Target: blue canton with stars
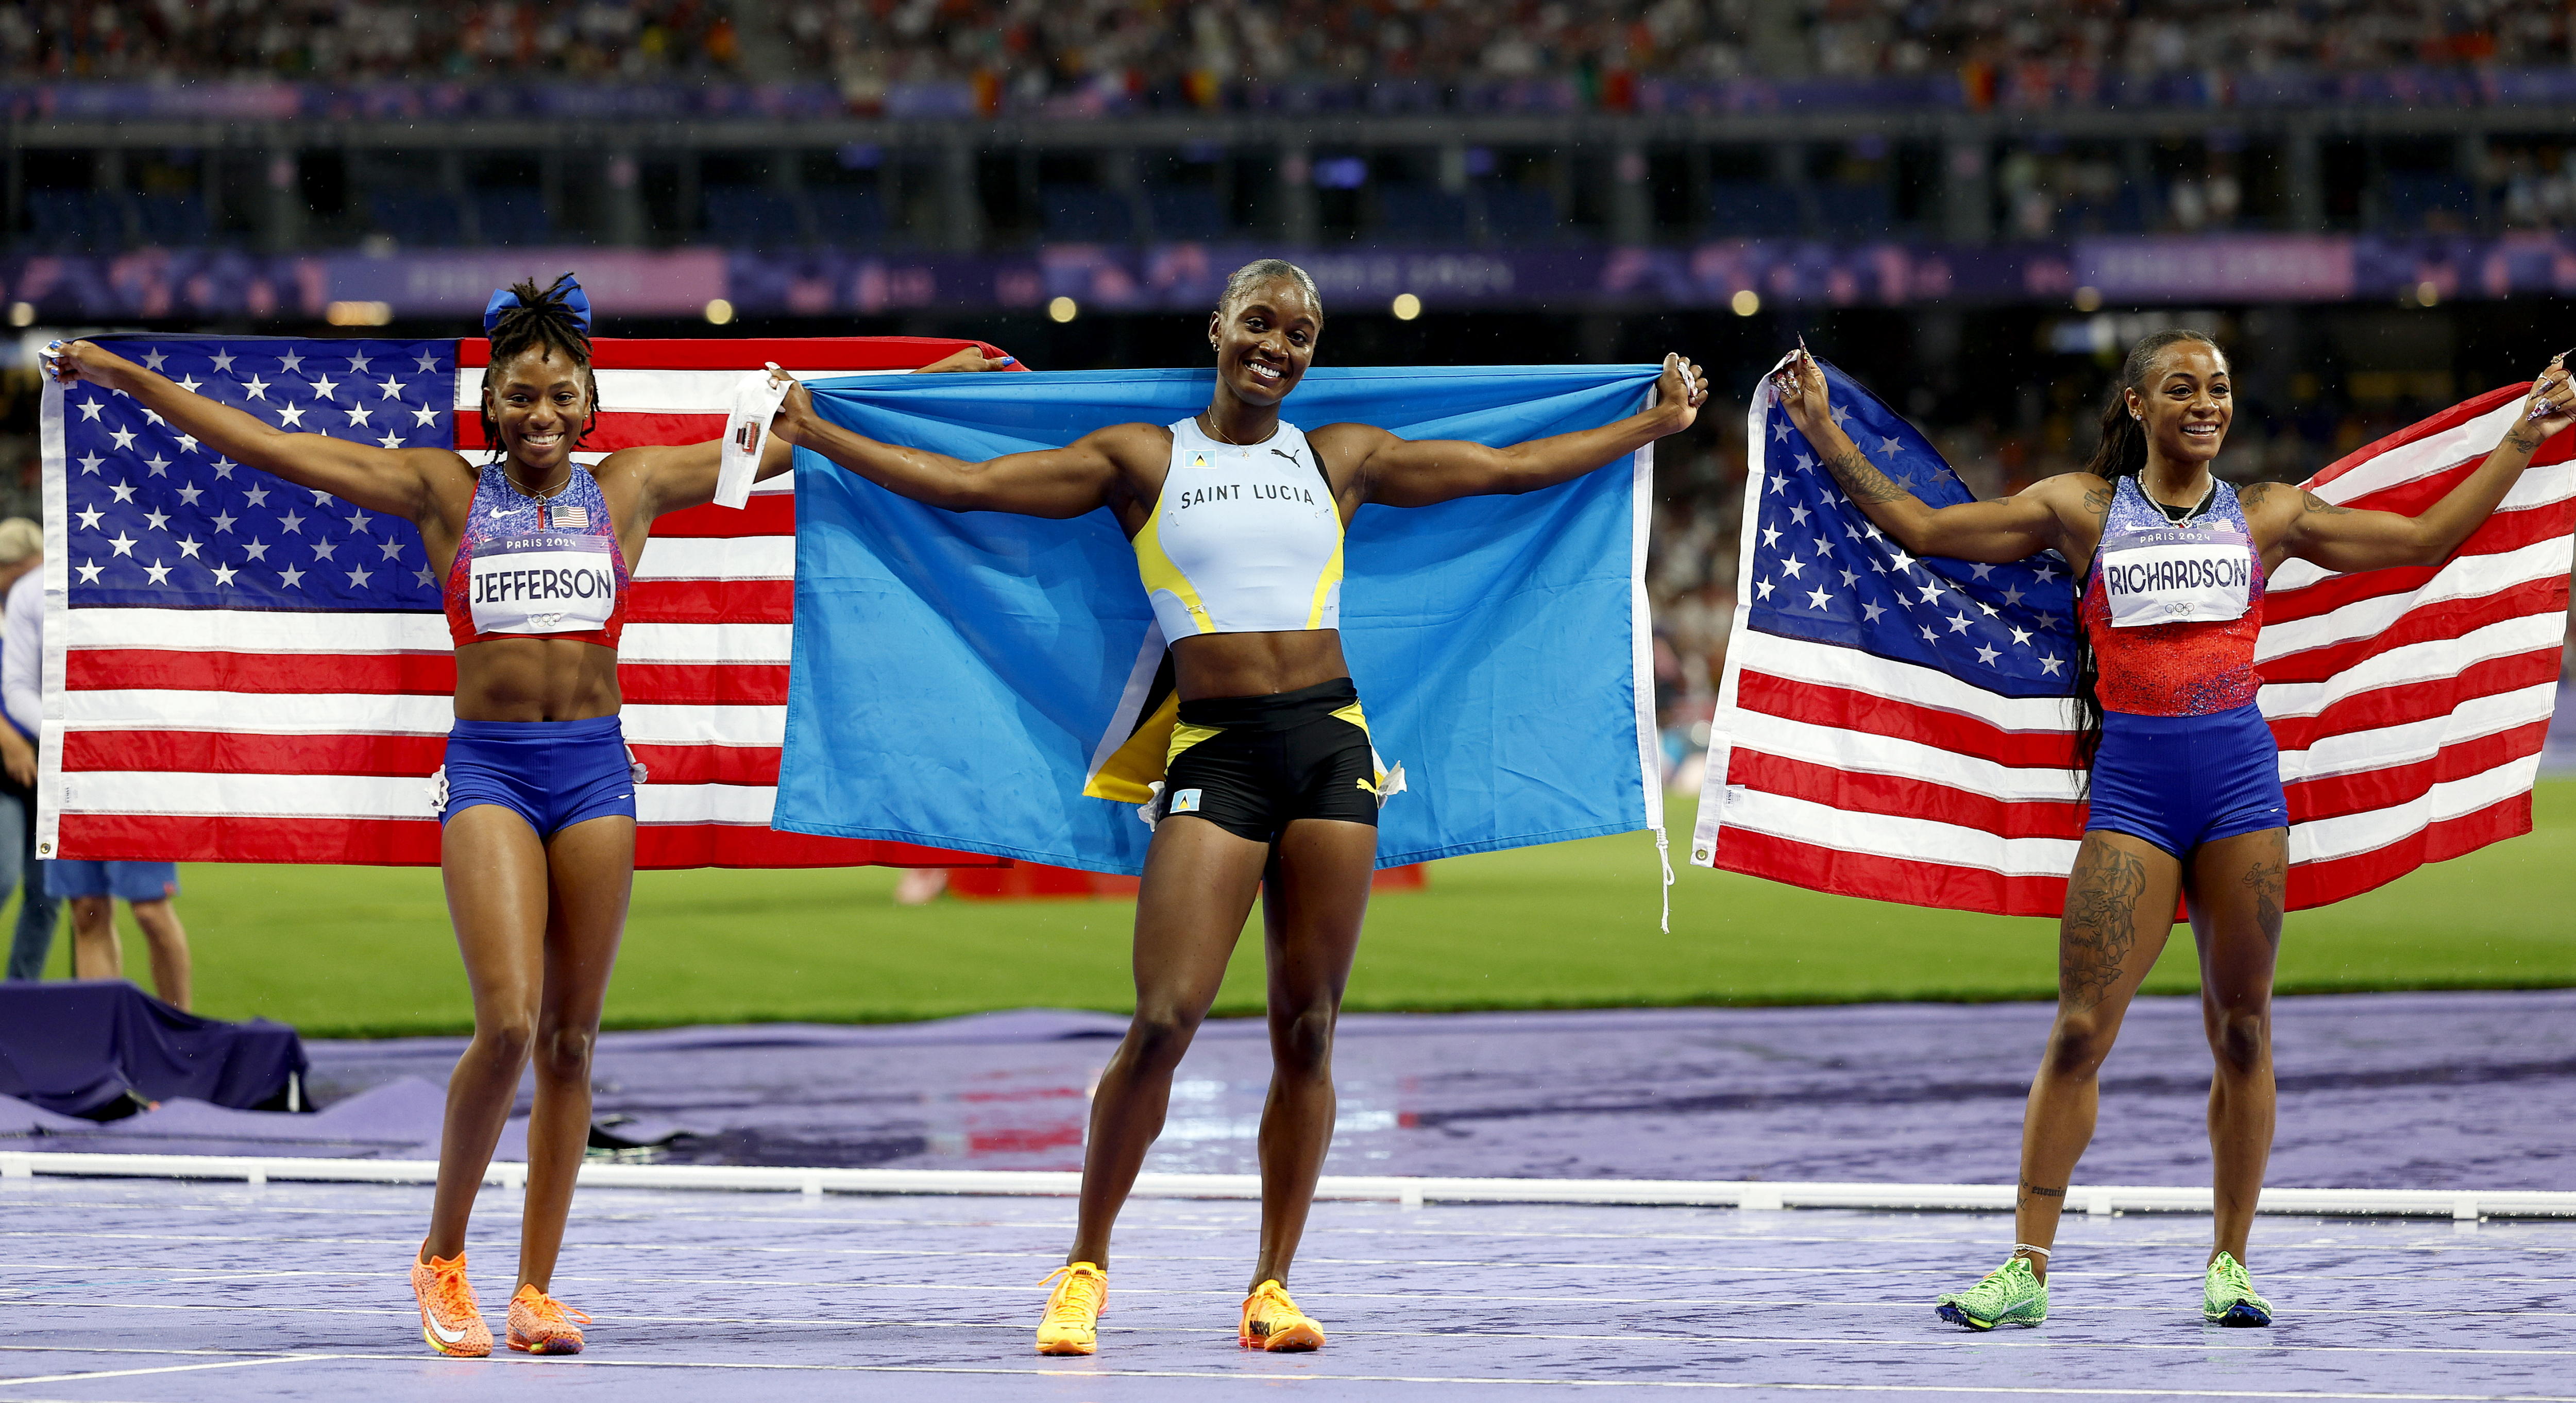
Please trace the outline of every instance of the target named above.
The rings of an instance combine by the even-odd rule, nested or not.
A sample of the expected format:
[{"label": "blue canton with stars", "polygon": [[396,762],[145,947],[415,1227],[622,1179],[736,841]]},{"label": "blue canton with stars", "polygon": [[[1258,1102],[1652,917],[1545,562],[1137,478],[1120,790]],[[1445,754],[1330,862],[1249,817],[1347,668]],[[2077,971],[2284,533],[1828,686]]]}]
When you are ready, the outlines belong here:
[{"label": "blue canton with stars", "polygon": [[[415,526],[227,460],[122,393],[79,382],[65,389],[64,437],[70,605],[438,612],[442,598]],[[100,337],[108,349],[162,373],[194,392],[288,429],[388,447],[453,447],[454,341],[333,340],[259,337]]]},{"label": "blue canton with stars", "polygon": [[[2075,592],[2064,561],[2047,552],[2004,566],[1912,557],[1866,518],[1824,468],[1815,450],[1766,390],[1762,478],[1749,530],[1749,624],[1759,630],[1938,669],[1987,691],[2010,697],[2067,696],[2072,688]],[[1943,458],[1918,431],[1854,380],[1826,365],[1834,418],[1875,466],[1935,508],[1974,500]]]}]

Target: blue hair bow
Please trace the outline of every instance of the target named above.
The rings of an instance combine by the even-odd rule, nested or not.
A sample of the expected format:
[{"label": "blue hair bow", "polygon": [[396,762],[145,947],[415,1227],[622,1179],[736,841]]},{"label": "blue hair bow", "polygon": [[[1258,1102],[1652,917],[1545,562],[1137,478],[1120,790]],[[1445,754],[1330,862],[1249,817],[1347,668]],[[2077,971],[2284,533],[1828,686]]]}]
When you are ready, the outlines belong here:
[{"label": "blue hair bow", "polygon": [[[560,301],[571,313],[584,334],[589,335],[592,325],[591,305],[586,295],[571,275],[567,274],[557,284],[562,290]],[[487,304],[483,319],[483,327],[487,337],[492,333],[504,313],[524,306],[521,300],[509,287],[496,290]]]}]

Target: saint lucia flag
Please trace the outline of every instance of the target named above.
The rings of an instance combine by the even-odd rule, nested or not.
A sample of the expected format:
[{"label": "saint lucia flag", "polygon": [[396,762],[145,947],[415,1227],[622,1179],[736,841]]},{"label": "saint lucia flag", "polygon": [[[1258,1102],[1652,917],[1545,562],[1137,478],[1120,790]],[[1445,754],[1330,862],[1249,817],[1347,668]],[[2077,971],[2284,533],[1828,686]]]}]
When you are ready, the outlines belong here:
[{"label": "saint lucia flag", "polygon": [[[1069,521],[935,510],[887,492],[807,451],[797,453],[798,539],[792,662],[775,828],[815,834],[891,839],[1106,872],[1139,872],[1150,832],[1133,807],[1159,772],[1171,711],[1165,653],[1125,535],[1106,509]],[[1410,509],[1365,506],[1349,524],[1341,616],[1344,646],[1380,754],[1408,783],[1381,811],[1381,866],[1663,826],[1650,693],[1650,626],[1642,583],[1651,492],[1651,449],[1549,490]],[[1211,370],[857,378],[813,387],[822,415],[877,440],[980,460],[1065,443],[1112,423],[1175,423],[1210,402]],[[1364,421],[1411,439],[1461,438],[1499,445],[1604,425],[1643,406],[1659,367],[1316,368],[1286,402],[1284,418],[1302,426]]]}]

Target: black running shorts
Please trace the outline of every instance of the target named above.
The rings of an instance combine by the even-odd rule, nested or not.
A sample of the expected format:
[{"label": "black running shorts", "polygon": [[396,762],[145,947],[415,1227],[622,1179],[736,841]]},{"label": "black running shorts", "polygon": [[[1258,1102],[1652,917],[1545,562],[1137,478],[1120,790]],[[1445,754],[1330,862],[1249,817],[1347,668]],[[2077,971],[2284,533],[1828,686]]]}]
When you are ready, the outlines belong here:
[{"label": "black running shorts", "polygon": [[1347,677],[1295,691],[1266,696],[1181,701],[1167,765],[1161,805],[1163,819],[1194,815],[1246,839],[1273,843],[1290,822],[1310,817],[1377,825],[1379,773],[1355,688]]}]

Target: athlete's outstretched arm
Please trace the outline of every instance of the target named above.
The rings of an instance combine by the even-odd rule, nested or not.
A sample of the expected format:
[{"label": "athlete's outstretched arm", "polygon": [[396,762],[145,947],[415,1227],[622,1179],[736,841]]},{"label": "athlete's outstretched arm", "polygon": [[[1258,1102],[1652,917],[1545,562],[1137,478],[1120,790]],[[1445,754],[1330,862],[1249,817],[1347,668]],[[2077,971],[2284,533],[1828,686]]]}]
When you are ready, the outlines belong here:
[{"label": "athlete's outstretched arm", "polygon": [[[800,384],[790,389],[773,425],[773,438],[816,452],[856,474],[902,496],[950,511],[1000,511],[1049,518],[1074,518],[1108,504],[1121,481],[1118,451],[1129,436],[1154,433],[1148,425],[1120,425],[1098,430],[1062,448],[1012,454],[976,463],[937,453],[885,444],[835,425],[814,412],[809,393]],[[1159,458],[1162,450],[1139,444],[1129,446]]]},{"label": "athlete's outstretched arm", "polygon": [[[601,463],[599,471],[636,473],[648,494],[649,517],[713,502],[721,469],[722,440],[709,440],[694,444],[630,448],[613,454]],[[910,373],[970,373],[1002,370],[1017,362],[1011,357],[987,358],[977,346],[970,346]],[[794,445],[773,431],[765,442],[753,479],[760,482],[784,473],[792,467]]]},{"label": "athlete's outstretched arm", "polygon": [[1674,354],[1666,359],[1654,406],[1609,425],[1503,447],[1458,440],[1406,440],[1371,426],[1348,423],[1327,426],[1309,437],[1328,464],[1347,463],[1360,486],[1363,501],[1406,507],[1424,506],[1467,496],[1523,493],[1570,480],[1691,425],[1708,391],[1700,367]]},{"label": "athlete's outstretched arm", "polygon": [[419,522],[430,507],[432,473],[455,469],[463,460],[451,450],[420,448],[391,449],[314,434],[289,433],[247,413],[207,398],[89,341],[73,341],[48,350],[45,361],[51,373],[65,385],[84,381],[122,392],[218,454],[308,488],[322,490],[358,506]]},{"label": "athlete's outstretched arm", "polygon": [[2064,500],[2079,484],[2099,488],[2099,480],[2073,474],[2047,479],[2012,497],[1934,508],[1872,464],[1832,417],[1826,380],[1820,366],[1802,352],[1773,380],[1787,414],[1818,452],[1822,465],[1868,518],[1915,555],[2004,564],[2065,543],[2064,516],[2073,503]]},{"label": "athlete's outstretched arm", "polygon": [[2576,421],[2576,390],[2561,359],[2553,359],[2498,444],[2479,467],[2417,517],[2334,506],[2303,490],[2271,484],[2252,484],[2240,496],[2250,510],[2272,517],[2281,533],[2276,539],[2284,553],[2338,572],[2441,563],[2491,515],[2544,441]]}]

